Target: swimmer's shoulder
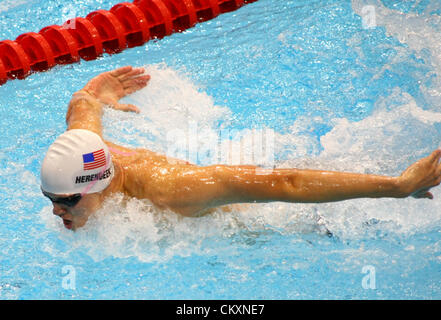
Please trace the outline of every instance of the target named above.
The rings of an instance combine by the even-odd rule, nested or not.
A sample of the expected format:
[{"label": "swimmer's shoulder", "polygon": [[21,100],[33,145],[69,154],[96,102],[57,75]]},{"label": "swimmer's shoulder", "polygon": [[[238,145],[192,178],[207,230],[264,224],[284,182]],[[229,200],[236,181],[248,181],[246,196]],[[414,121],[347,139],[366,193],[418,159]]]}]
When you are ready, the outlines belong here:
[{"label": "swimmer's shoulder", "polygon": [[131,148],[118,145],[114,143],[108,141],[104,141],[108,147],[112,155],[117,158],[128,158],[132,157],[136,158],[140,156],[146,155],[151,156],[155,154],[155,153],[147,149],[137,148]]},{"label": "swimmer's shoulder", "polygon": [[112,155],[112,159],[117,162],[121,164],[125,164],[140,165],[144,165],[148,167],[154,164],[155,166],[162,165],[166,165],[179,160],[169,158],[164,155],[160,154],[144,148],[131,148],[118,145],[109,141],[105,141]]}]

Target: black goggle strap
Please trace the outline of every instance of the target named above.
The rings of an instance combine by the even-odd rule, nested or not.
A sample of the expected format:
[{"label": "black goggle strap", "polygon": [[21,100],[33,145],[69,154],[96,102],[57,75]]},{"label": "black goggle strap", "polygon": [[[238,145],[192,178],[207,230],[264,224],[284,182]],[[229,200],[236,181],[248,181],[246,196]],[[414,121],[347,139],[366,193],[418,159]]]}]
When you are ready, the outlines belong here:
[{"label": "black goggle strap", "polygon": [[48,194],[43,190],[42,191],[43,195],[49,199],[54,203],[57,203],[65,205],[69,207],[73,207],[74,206],[81,200],[82,196],[81,194],[76,194],[66,197],[53,197]]}]

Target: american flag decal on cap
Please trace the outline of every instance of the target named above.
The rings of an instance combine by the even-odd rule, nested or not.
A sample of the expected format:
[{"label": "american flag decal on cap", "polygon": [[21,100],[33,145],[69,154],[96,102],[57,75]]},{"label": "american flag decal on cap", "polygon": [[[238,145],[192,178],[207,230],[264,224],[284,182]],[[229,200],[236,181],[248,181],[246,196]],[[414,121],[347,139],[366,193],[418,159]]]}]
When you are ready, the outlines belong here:
[{"label": "american flag decal on cap", "polygon": [[106,161],[105,154],[103,149],[90,153],[86,154],[83,154],[83,160],[84,170],[91,170],[99,168],[106,165]]}]

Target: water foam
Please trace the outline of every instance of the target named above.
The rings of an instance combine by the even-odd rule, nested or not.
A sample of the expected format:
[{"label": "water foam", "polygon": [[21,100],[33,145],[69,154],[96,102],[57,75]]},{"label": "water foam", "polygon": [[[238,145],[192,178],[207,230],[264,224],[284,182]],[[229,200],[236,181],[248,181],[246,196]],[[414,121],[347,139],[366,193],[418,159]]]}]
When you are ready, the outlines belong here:
[{"label": "water foam", "polygon": [[[366,12],[362,9],[371,6],[375,9],[375,20],[377,25],[385,28],[387,35],[394,37],[414,51],[417,59],[423,59],[425,63],[431,67],[432,73],[427,76],[433,80],[428,83],[421,81],[420,86],[425,98],[429,104],[429,108],[433,110],[439,110],[441,106],[441,54],[440,50],[441,36],[441,18],[439,14],[435,14],[435,12],[441,12],[441,3],[438,1],[429,1],[423,12],[414,12],[404,13],[388,8],[379,0],[352,0],[352,6],[355,13],[363,17]],[[416,8],[420,1],[416,1],[414,8]],[[399,59],[399,53],[396,58]]]},{"label": "water foam", "polygon": [[6,11],[18,6],[26,3],[30,1],[28,0],[5,0],[0,3],[0,12]]},{"label": "water foam", "polygon": [[219,243],[226,243],[220,248],[227,248],[232,251],[239,240],[239,246],[247,246],[262,234],[266,233],[291,234],[316,232],[325,234],[326,230],[317,214],[306,210],[290,208],[285,204],[271,205],[249,205],[233,206],[226,212],[220,208],[210,215],[198,218],[191,218],[179,216],[172,212],[158,210],[147,200],[131,199],[127,201],[119,194],[107,200],[102,208],[91,217],[85,226],[73,233],[65,229],[59,221],[52,216],[50,207],[46,207],[39,213],[48,228],[58,233],[63,241],[69,244],[69,250],[85,249],[92,258],[98,261],[111,256],[122,258],[135,257],[144,262],[159,261],[165,261],[175,256],[188,256],[194,254],[210,255],[219,253]]},{"label": "water foam", "polygon": [[115,141],[133,146],[141,146],[157,152],[166,153],[168,146],[167,133],[173,130],[181,130],[187,132],[189,123],[196,122],[200,130],[217,127],[219,121],[227,122],[231,115],[231,111],[225,107],[215,105],[213,99],[191,82],[184,70],[177,71],[163,64],[145,66],[146,73],[151,75],[151,80],[146,88],[122,100],[122,102],[134,104],[140,108],[142,114],[124,113],[107,108],[104,117],[104,135]]}]

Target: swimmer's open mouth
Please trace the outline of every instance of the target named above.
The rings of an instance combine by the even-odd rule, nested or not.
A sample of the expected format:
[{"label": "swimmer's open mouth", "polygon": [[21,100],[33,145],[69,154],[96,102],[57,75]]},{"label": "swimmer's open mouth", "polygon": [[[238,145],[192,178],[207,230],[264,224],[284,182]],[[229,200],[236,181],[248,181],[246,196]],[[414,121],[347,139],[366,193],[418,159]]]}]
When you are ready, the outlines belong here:
[{"label": "swimmer's open mouth", "polygon": [[72,226],[73,224],[71,220],[63,219],[63,223],[66,228],[70,230],[71,228],[72,230]]}]

